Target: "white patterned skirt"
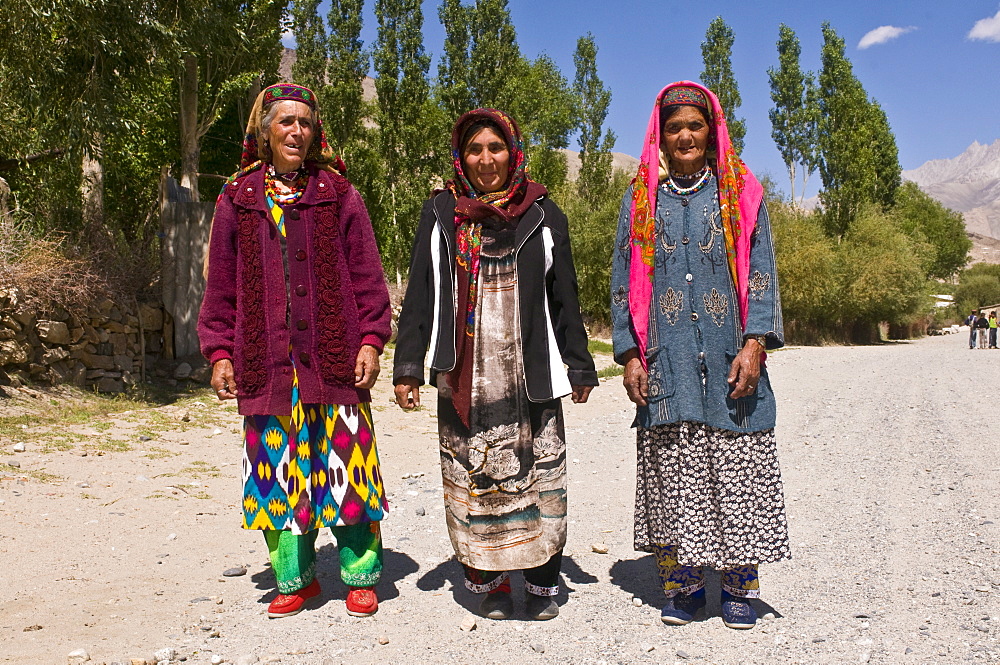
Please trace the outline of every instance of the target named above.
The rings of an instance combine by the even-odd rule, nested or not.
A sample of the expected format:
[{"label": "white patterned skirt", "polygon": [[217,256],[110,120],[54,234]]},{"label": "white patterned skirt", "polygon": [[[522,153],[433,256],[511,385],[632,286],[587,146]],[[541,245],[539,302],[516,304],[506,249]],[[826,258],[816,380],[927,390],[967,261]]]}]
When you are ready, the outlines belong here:
[{"label": "white patterned skirt", "polygon": [[754,432],[737,432],[688,421],[637,429],[637,471],[634,544],[636,550],[654,552],[654,545],[676,545],[678,563],[689,566],[710,566],[720,570],[748,564],[773,563],[790,557],[782,484],[773,429]]}]

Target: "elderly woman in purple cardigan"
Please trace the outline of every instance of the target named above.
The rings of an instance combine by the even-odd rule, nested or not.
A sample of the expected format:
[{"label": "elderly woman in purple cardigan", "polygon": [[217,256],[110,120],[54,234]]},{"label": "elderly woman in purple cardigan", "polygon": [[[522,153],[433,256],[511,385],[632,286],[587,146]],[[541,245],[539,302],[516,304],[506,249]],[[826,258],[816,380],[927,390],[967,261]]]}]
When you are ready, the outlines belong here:
[{"label": "elderly woman in purple cardigan", "polygon": [[378,609],[375,587],[382,570],[382,546],[379,524],[387,508],[377,454],[369,392],[379,372],[379,356],[390,335],[391,310],[371,223],[361,197],[343,175],[343,163],[332,156],[323,134],[314,93],[301,85],[279,84],[266,88],[257,98],[248,123],[240,172],[233,174],[218,198],[210,243],[206,290],[198,325],[202,352],[212,365],[212,385],[221,400],[236,399],[244,419],[243,528],[263,530],[279,592],[267,610],[272,619],[296,614],[321,591],[315,576],[315,541],[320,528],[330,526],[337,540],[342,578],[348,588],[347,613],[366,617]]}]

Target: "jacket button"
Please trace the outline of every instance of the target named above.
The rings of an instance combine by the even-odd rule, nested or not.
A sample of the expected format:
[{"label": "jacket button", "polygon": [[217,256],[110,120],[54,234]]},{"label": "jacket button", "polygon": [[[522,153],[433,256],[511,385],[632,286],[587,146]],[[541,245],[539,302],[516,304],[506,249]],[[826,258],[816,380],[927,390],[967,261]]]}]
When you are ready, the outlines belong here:
[{"label": "jacket button", "polygon": [[304,319],[300,319],[297,323],[296,325],[298,330],[306,330],[308,327],[308,321]]},{"label": "jacket button", "polygon": [[309,364],[311,360],[311,355],[307,352],[302,352],[299,356],[300,361],[305,365]]},{"label": "jacket button", "polygon": [[685,245],[689,243],[689,238],[688,236],[684,236],[682,239],[682,244],[686,244]]},{"label": "jacket button", "polygon": [[300,249],[296,252],[295,257],[298,261],[302,261],[306,260],[307,256],[306,252],[302,249]]},{"label": "jacket button", "polygon": [[303,296],[307,295],[307,289],[304,285],[300,285],[296,287],[295,291],[296,295],[301,296]]},{"label": "jacket button", "polygon": [[320,182],[319,184],[318,182],[318,187],[322,189],[323,188],[325,188],[325,183]]},{"label": "jacket button", "polygon": [[688,283],[691,283],[693,280],[693,275],[690,273],[689,273],[685,275],[685,278]]},{"label": "jacket button", "polygon": [[697,312],[692,312],[691,315],[691,320],[693,321],[697,321],[699,318],[699,316]]},{"label": "jacket button", "polygon": [[687,207],[689,204],[689,200],[686,198],[682,198],[681,200],[681,204],[683,207]]},{"label": "jacket button", "polygon": [[248,192],[253,192],[253,188],[251,187],[247,187],[246,190]]},{"label": "jacket button", "polygon": [[290,219],[294,220],[298,220],[300,216],[300,212],[296,209],[292,209],[287,212]]}]

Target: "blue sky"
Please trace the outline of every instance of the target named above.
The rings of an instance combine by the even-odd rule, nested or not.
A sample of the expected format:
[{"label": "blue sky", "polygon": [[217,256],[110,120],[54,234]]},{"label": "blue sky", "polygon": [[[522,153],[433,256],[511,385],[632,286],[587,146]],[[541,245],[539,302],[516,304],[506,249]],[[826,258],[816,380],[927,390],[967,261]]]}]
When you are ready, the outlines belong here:
[{"label": "blue sky", "polygon": [[[682,78],[698,79],[702,66],[700,44],[710,21],[719,14],[732,28],[736,37],[732,60],[744,103],[737,113],[746,119],[748,128],[744,158],[753,171],[768,173],[788,191],[784,165],[770,137],[768,67],[777,65],[776,41],[780,22],[789,25],[801,39],[803,69],[819,70],[822,21],[829,21],[846,42],[848,57],[867,92],[884,106],[896,136],[903,169],[912,169],[931,159],[956,157],[975,140],[985,144],[1000,138],[1000,2],[972,0],[963,3],[920,0],[793,2],[762,0],[755,2],[676,2],[672,0],[510,0],[510,9],[522,52],[530,58],[546,52],[571,80],[574,70],[572,57],[578,36],[592,32],[599,47],[598,72],[613,95],[607,125],[617,134],[616,150],[637,156],[654,97],[665,84]],[[425,45],[435,58],[440,51],[445,33],[437,18],[438,0],[423,2]],[[884,25],[902,29],[894,38],[859,49],[865,35]],[[368,46],[374,42],[376,29],[372,0],[366,1],[363,39]],[[815,193],[819,179],[815,173],[807,193]],[[968,36],[975,26],[978,40]],[[436,59],[430,74],[436,74]]]}]

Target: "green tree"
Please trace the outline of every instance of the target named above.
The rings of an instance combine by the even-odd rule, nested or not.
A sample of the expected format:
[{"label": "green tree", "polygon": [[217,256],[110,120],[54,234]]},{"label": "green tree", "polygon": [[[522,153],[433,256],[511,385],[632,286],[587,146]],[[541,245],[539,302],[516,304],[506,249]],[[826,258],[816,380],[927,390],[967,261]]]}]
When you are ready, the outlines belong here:
[{"label": "green tree", "polygon": [[737,117],[736,113],[742,102],[737,83],[731,65],[731,53],[735,38],[733,31],[719,15],[710,24],[701,46],[705,68],[701,75],[702,83],[716,94],[726,116],[729,133],[735,150],[739,155],[743,150],[746,131],[744,120]]},{"label": "green tree", "polygon": [[438,67],[438,76],[436,84],[436,93],[445,112],[455,120],[473,108],[472,93],[469,82],[471,64],[470,59],[471,31],[470,18],[475,9],[462,4],[461,0],[443,0],[438,9],[438,17],[445,30],[445,41]]},{"label": "green tree", "polygon": [[862,85],[854,75],[852,65],[845,55],[844,39],[826,22],[823,26],[822,68],[819,78],[819,104],[822,115],[819,137],[821,156],[819,167],[824,188],[820,195],[829,233],[840,237],[866,202],[875,202],[885,210],[892,205],[900,180],[900,170],[895,140],[884,112],[877,103],[870,101]]},{"label": "green tree", "polygon": [[328,43],[324,24],[319,15],[320,0],[294,0],[291,4],[290,14],[295,42],[295,60],[291,69],[292,81],[311,89],[319,95],[325,89],[327,81]]},{"label": "green tree", "polygon": [[490,107],[509,110],[518,94],[517,88],[522,80],[526,61],[522,58],[516,37],[516,32],[510,18],[507,0],[477,0],[474,8],[469,9],[469,23],[471,36],[468,83],[472,94],[472,102],[477,107]]},{"label": "green tree", "polygon": [[949,279],[966,264],[972,243],[966,234],[962,215],[946,208],[939,202],[920,190],[914,182],[906,182],[898,189],[893,214],[899,220],[900,228],[911,237],[928,245],[934,252],[924,270],[928,278]]},{"label": "green tree", "polygon": [[956,312],[959,319],[964,319],[971,310],[990,305],[1000,303],[1000,265],[994,264],[977,263],[962,271],[954,295]]},{"label": "green tree", "polygon": [[362,16],[363,0],[331,0],[328,16],[329,33],[328,44],[327,84],[322,95],[324,130],[331,145],[335,151],[345,156],[352,171],[359,144],[363,142],[364,131],[363,126],[364,119],[371,111],[364,100],[363,83],[368,67],[369,58],[363,47],[360,35],[363,24]]},{"label": "green tree", "polygon": [[598,49],[592,34],[578,39],[574,60],[576,72],[573,89],[577,97],[580,152],[581,165],[577,185],[578,193],[586,202],[593,204],[605,197],[611,183],[612,167],[612,152],[615,142],[615,134],[609,129],[604,132],[603,127],[612,96],[597,74],[596,58]]},{"label": "green tree", "polygon": [[817,127],[819,116],[815,85],[812,74],[803,72],[800,66],[801,45],[793,30],[781,23],[777,45],[780,66],[768,68],[772,100],[775,106],[768,112],[772,125],[772,135],[788,171],[791,200],[795,200],[796,167],[802,166],[802,197],[810,174],[817,166]]},{"label": "green tree", "polygon": [[384,202],[388,213],[379,238],[384,261],[395,274],[398,284],[408,265],[408,256],[423,200],[430,189],[433,137],[429,137],[423,119],[430,106],[428,72],[430,60],[423,47],[421,0],[376,0],[375,12],[378,22],[378,35],[373,55],[376,74],[378,143],[384,178],[389,184]]},{"label": "green tree", "polygon": [[526,72],[507,111],[514,116],[522,130],[527,158],[528,170],[532,178],[551,189],[559,187],[566,181],[567,171],[566,156],[561,150],[567,147],[574,127],[575,107],[576,100],[566,79],[550,57],[543,55],[531,62],[524,62],[522,69]]}]

